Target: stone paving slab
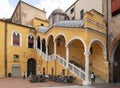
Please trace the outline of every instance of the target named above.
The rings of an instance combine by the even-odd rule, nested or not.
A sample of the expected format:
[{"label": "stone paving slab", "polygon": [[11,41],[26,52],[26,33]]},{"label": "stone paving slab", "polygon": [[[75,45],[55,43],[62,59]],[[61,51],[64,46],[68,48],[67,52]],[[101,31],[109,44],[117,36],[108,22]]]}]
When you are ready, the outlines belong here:
[{"label": "stone paving slab", "polygon": [[48,81],[41,83],[40,82],[36,83],[32,83],[28,81],[28,79],[23,80],[22,78],[3,78],[1,79],[0,77],[0,88],[120,88],[120,83],[109,83],[105,84],[107,83],[91,86],[81,86],[76,84],[64,83],[56,82]]},{"label": "stone paving slab", "polygon": [[64,86],[60,87],[45,87],[48,88],[94,88],[96,87],[86,86]]}]

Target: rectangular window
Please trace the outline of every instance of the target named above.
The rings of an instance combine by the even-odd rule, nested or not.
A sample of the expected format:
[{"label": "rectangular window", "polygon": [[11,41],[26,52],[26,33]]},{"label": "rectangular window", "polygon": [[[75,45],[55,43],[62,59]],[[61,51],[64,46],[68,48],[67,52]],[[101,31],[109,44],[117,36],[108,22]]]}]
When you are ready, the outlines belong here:
[{"label": "rectangular window", "polygon": [[83,19],[84,15],[84,10],[81,10],[80,13],[80,18]]},{"label": "rectangular window", "polygon": [[19,36],[13,36],[13,45],[20,45],[19,38]]},{"label": "rectangular window", "polygon": [[120,0],[112,0],[111,4],[112,16],[118,15],[120,12]]},{"label": "rectangular window", "polygon": [[73,7],[70,11],[71,15],[74,11],[74,8]]},{"label": "rectangular window", "polygon": [[13,55],[13,59],[15,62],[19,61],[19,55]]}]

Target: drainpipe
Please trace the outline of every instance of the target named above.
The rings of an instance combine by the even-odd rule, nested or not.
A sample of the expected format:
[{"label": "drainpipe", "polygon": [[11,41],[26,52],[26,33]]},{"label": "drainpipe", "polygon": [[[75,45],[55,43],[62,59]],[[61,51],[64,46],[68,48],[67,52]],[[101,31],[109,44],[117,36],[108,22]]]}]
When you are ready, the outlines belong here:
[{"label": "drainpipe", "polygon": [[106,49],[107,53],[107,61],[109,62],[108,67],[109,71],[108,76],[108,80],[110,83],[110,76],[111,78],[110,74],[111,72],[110,68],[109,55],[109,36],[108,23],[108,0],[106,0],[106,8],[107,6],[106,13],[106,47],[107,51]]},{"label": "drainpipe", "polygon": [[4,44],[5,42],[4,53],[5,53],[4,56],[4,65],[5,73],[5,77],[7,77],[7,22],[5,20],[5,33],[4,40],[5,38]]}]

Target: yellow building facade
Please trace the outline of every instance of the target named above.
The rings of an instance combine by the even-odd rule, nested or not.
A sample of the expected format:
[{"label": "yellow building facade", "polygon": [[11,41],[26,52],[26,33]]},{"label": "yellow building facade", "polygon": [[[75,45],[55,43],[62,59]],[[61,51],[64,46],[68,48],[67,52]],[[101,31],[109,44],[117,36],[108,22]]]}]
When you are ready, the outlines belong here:
[{"label": "yellow building facade", "polygon": [[106,30],[105,23],[103,20],[103,15],[98,12],[94,10],[90,10],[89,12],[84,13],[84,18],[81,20],[72,20],[74,21],[67,20],[59,21],[52,25],[48,27],[45,27],[49,25],[48,22],[37,18],[33,19],[33,27],[30,27],[22,25],[4,21],[5,20],[0,20],[0,29],[1,36],[6,36],[0,39],[1,44],[0,49],[2,52],[0,53],[1,57],[0,65],[1,67],[0,72],[1,72],[0,76],[3,77],[7,76],[18,77],[22,77],[23,73],[26,72],[28,76],[29,75],[31,71],[33,75],[38,75],[41,71],[44,75],[45,74],[53,76],[60,75],[68,76],[72,75],[72,76],[76,77],[76,82],[81,84],[86,85],[90,84],[90,79],[89,75],[92,71],[93,72],[97,75],[96,76],[105,81],[108,82],[108,64],[106,56]]}]

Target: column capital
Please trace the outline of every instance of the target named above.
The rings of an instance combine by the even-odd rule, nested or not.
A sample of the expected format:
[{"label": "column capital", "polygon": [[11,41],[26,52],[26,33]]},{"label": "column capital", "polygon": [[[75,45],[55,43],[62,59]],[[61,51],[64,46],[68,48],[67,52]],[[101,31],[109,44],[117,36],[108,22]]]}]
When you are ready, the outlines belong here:
[{"label": "column capital", "polygon": [[90,52],[89,51],[85,51],[84,53],[85,57],[86,55],[89,56],[90,54]]}]

